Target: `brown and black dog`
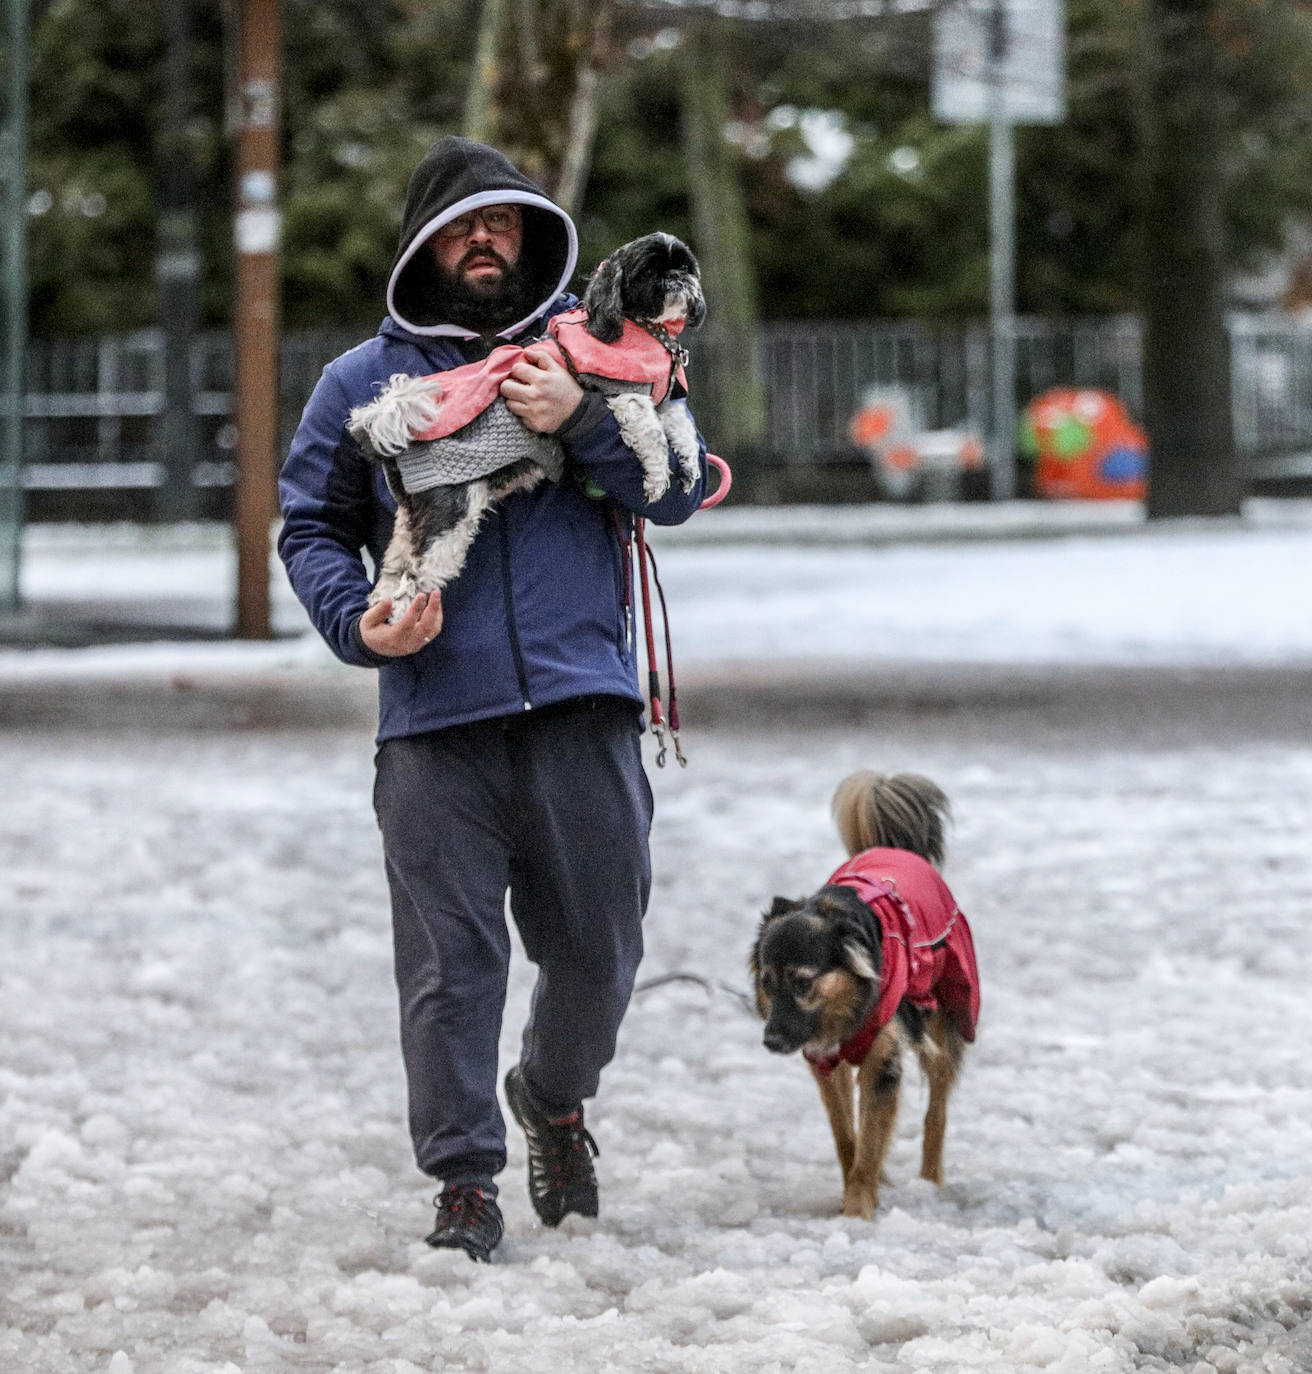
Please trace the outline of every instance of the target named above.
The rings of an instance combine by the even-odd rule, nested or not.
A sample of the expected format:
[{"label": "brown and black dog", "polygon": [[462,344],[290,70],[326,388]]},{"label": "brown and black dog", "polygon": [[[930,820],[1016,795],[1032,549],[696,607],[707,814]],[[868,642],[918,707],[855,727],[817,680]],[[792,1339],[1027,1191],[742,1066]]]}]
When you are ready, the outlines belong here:
[{"label": "brown and black dog", "polygon": [[798,901],[777,897],[761,922],[749,961],[767,1049],[784,1055],[801,1049],[814,1075],[832,1129],[844,1182],[843,1215],[871,1219],[878,1204],[878,1190],[898,1111],[903,1046],[913,1048],[930,1085],[922,1148],[921,1177],[940,1184],[948,1102],[968,1042],[973,1041],[979,1008],[979,983],[971,931],[937,869],[943,860],[948,801],[939,787],[921,775],[859,772],[842,780],[833,799],[833,816],[850,857],[817,893]]}]

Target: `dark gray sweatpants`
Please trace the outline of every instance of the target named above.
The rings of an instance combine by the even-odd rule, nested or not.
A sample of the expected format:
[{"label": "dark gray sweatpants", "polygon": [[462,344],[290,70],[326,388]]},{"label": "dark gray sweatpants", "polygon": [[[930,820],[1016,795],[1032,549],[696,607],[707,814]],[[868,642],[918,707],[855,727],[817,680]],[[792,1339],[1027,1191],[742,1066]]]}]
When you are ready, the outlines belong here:
[{"label": "dark gray sweatpants", "polygon": [[649,833],[653,801],[641,760],[637,705],[619,698],[598,697],[382,743],[377,754],[374,798],[392,899],[395,963],[412,1138],[419,1169],[447,1182],[487,1181],[505,1166],[505,1123],[497,1101],[498,1048],[511,950],[505,896],[527,953],[539,970],[519,1060],[529,1090],[546,1108],[566,1111],[596,1091],[601,1069],[611,1060],[642,952],[642,923],[650,888]]}]

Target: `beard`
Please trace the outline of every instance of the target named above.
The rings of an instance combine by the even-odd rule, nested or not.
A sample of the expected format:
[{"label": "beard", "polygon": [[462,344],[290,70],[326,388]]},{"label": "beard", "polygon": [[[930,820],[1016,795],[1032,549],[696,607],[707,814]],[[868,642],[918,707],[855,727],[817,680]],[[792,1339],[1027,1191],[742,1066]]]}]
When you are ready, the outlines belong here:
[{"label": "beard", "polygon": [[[482,333],[506,327],[525,317],[533,307],[531,283],[522,266],[522,255],[513,266],[492,248],[470,249],[451,272],[435,262],[432,274],[428,279],[425,304],[431,318],[445,321]],[[485,282],[466,276],[467,263],[476,258],[491,258],[501,266],[501,274],[495,281]]]}]

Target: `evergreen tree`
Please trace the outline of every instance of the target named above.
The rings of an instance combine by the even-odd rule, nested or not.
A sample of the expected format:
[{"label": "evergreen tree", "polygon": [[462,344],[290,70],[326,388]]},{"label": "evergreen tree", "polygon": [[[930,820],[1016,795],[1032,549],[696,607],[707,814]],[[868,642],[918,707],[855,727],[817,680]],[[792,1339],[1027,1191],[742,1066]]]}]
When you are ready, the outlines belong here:
[{"label": "evergreen tree", "polygon": [[[773,0],[765,21],[715,19],[714,49],[727,54],[728,151],[746,209],[757,298],[764,317],[979,316],[987,306],[987,151],[983,129],[938,126],[929,115],[930,16],[832,19],[833,6]],[[283,267],[285,324],[366,327],[376,322],[409,169],[436,136],[463,128],[482,5],[471,0],[283,0]],[[31,329],[36,336],[91,334],[156,322],[154,263],[164,0],[34,0],[30,182]],[[1018,130],[1018,307],[1029,313],[1093,313],[1140,309],[1145,281],[1138,268],[1144,218],[1143,0],[1067,0],[1069,117],[1062,126]],[[1290,219],[1312,216],[1312,16],[1294,0],[1214,0],[1225,269],[1250,268],[1280,242]],[[597,68],[597,133],[578,211],[585,268],[623,239],[659,226],[695,241],[681,114],[679,28],[693,8],[624,0]],[[225,0],[193,0],[192,119],[187,135],[199,181],[204,323],[221,324],[229,314],[232,250],[230,147],[225,125]],[[818,130],[847,153],[827,168],[812,150]]]}]

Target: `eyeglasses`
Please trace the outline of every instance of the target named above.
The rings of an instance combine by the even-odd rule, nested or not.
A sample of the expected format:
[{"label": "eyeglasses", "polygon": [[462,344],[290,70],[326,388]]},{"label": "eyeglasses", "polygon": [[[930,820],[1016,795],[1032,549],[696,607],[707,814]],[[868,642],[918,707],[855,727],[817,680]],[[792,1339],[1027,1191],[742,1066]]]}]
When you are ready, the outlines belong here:
[{"label": "eyeglasses", "polygon": [[514,205],[494,205],[459,216],[447,222],[435,231],[435,237],[450,239],[465,237],[471,233],[477,220],[481,220],[488,231],[497,234],[508,232],[521,226],[522,216],[519,207]]}]

